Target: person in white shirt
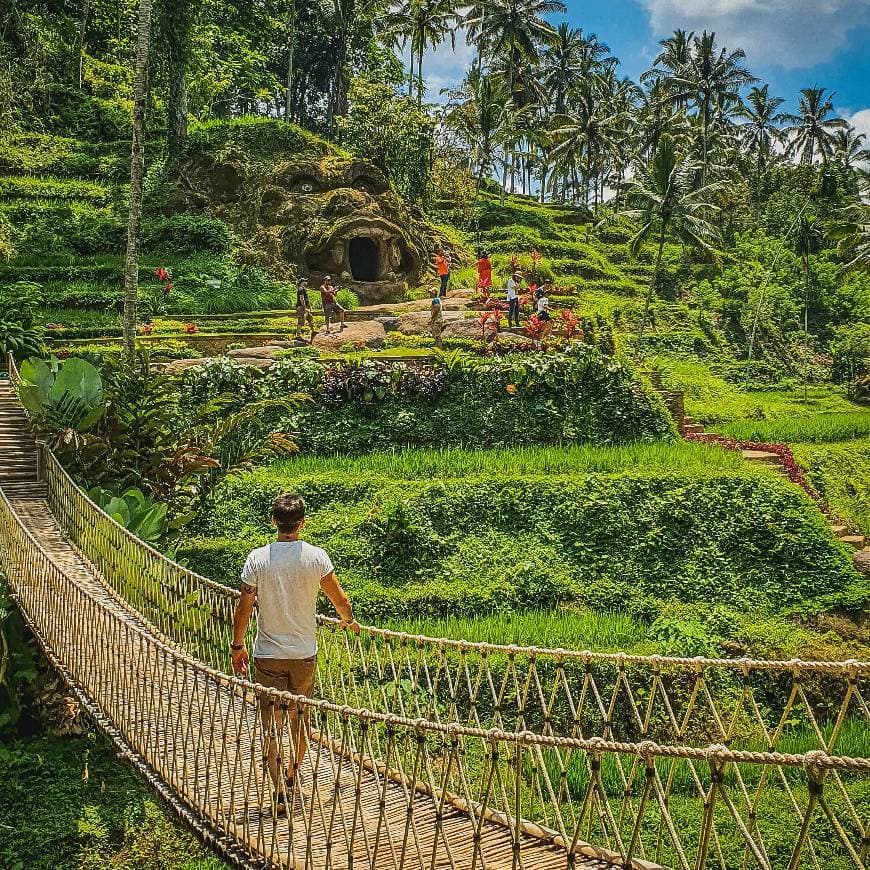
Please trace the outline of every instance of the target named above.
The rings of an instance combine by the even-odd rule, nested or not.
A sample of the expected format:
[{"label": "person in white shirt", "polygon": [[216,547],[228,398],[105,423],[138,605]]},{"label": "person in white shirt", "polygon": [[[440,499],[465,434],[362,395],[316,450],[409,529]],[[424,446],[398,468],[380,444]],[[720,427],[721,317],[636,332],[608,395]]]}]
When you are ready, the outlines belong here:
[{"label": "person in white shirt", "polygon": [[509,328],[515,324],[518,328],[520,325],[520,306],[519,295],[522,288],[522,274],[517,270],[507,282],[508,320]]},{"label": "person in white shirt", "polygon": [[541,289],[541,294],[538,298],[536,304],[536,313],[539,320],[543,322],[543,326],[540,337],[542,341],[548,337],[552,329],[552,322],[549,310],[549,294],[552,289],[552,281],[546,281]]},{"label": "person in white shirt", "polygon": [[[300,495],[290,493],[279,496],[273,502],[271,519],[277,530],[277,541],[252,551],[248,556],[241,574],[241,591],[233,616],[232,666],[235,674],[248,675],[249,659],[244,640],[256,599],[259,604],[258,629],[254,647],[255,681],[265,686],[296,695],[312,697],[315,685],[317,650],[316,625],[316,601],[321,588],[332,603],[341,620],[341,627],[359,633],[360,627],[354,617],[350,601],[337,579],[332,562],[325,551],[299,539],[305,521],[306,504]],[[309,710],[305,704],[302,711],[291,701],[287,708],[295,754],[285,771],[284,789],[281,784],[282,750],[285,712],[265,694],[261,694],[260,705],[264,736],[264,760],[275,788],[275,803],[279,812],[285,812],[285,795],[293,793],[294,781],[307,749],[306,727]]]}]

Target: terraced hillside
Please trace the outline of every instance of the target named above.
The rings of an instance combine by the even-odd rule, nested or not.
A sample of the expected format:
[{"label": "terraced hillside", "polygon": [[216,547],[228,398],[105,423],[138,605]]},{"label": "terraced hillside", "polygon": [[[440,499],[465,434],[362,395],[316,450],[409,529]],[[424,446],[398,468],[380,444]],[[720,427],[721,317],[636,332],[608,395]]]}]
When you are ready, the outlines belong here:
[{"label": "terraced hillside", "polygon": [[[0,285],[27,282],[39,300],[35,319],[48,328],[48,335],[57,339],[120,336],[119,314],[126,232],[126,203],[124,177],[129,171],[128,142],[96,144],[36,134],[22,134],[5,137],[0,148],[0,243],[7,258],[0,260]],[[240,267],[230,255],[232,239],[224,223],[192,213],[167,217],[145,213],[140,270],[142,310],[145,315],[210,313],[262,308],[285,308],[288,289],[259,270]],[[153,273],[165,268],[171,277],[161,282]]]}]

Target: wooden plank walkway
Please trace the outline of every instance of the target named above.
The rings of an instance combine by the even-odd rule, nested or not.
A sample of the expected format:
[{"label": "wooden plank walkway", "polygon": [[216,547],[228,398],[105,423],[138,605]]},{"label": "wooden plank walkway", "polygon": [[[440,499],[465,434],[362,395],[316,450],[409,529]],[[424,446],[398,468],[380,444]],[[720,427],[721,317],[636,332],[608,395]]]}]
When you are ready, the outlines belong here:
[{"label": "wooden plank walkway", "polygon": [[[77,623],[74,630],[58,630],[58,620],[77,605],[66,596],[67,584],[60,583],[28,597],[27,617],[50,637],[53,655],[65,663],[81,663],[71,675],[114,724],[128,743],[184,802],[236,839],[249,854],[262,858],[265,866],[317,868],[479,868],[540,870],[570,866],[583,870],[602,870],[611,864],[579,854],[571,855],[549,842],[521,833],[518,853],[514,855],[512,831],[489,820],[480,825],[480,849],[475,849],[478,819],[445,803],[440,814],[437,800],[377,771],[374,765],[357,765],[333,740],[321,740],[310,747],[300,776],[301,790],[288,817],[273,813],[268,779],[262,765],[262,731],[258,708],[252,695],[241,693],[231,679],[219,688],[168,656],[157,655],[143,636],[151,628],[122,602],[65,540],[44,499],[12,499],[13,510],[60,570],[113,618],[112,623],[98,619]],[[116,667],[90,668],[87,661],[105,659],[107,644]],[[83,650],[95,650],[93,657],[82,656]]]}]

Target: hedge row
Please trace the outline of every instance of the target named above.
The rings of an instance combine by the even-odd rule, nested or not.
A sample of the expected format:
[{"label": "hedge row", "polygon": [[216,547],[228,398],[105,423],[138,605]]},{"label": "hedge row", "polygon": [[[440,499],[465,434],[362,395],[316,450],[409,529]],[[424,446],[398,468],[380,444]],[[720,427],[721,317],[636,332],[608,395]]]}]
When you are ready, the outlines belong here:
[{"label": "hedge row", "polygon": [[820,513],[796,488],[767,473],[730,471],[708,474],[672,469],[656,474],[644,469],[615,474],[512,476],[508,454],[502,474],[452,478],[450,468],[426,480],[332,473],[326,461],[320,473],[294,474],[292,461],[225,480],[210,512],[181,552],[194,569],[224,582],[235,583],[248,550],[273,538],[267,521],[272,498],[282,490],[302,492],[310,507],[305,537],[329,551],[361,612],[369,619],[466,614],[549,607],[570,601],[595,608],[627,610],[641,616],[656,612],[662,600],[730,605],[745,611],[817,610],[866,600],[868,589],[851,567],[847,551],[832,538]]}]

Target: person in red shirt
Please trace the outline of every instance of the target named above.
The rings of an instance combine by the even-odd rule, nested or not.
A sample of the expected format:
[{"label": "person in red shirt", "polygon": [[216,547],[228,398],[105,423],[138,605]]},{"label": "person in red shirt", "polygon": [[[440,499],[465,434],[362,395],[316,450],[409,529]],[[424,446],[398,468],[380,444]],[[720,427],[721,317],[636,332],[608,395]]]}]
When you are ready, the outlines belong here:
[{"label": "person in red shirt", "polygon": [[487,251],[481,250],[478,254],[477,266],[478,276],[478,289],[482,290],[487,297],[492,286],[492,264]]},{"label": "person in red shirt", "polygon": [[440,282],[439,296],[446,297],[450,276],[451,264],[451,260],[450,256],[442,247],[436,252],[435,263]]},{"label": "person in red shirt", "polygon": [[337,301],[336,295],[337,291],[332,282],[331,276],[328,275],[324,277],[323,283],[320,288],[321,300],[324,313],[326,330],[327,333],[331,332],[331,322],[334,317],[337,317],[340,323],[340,332],[346,328],[345,319],[346,314],[345,310]]}]

